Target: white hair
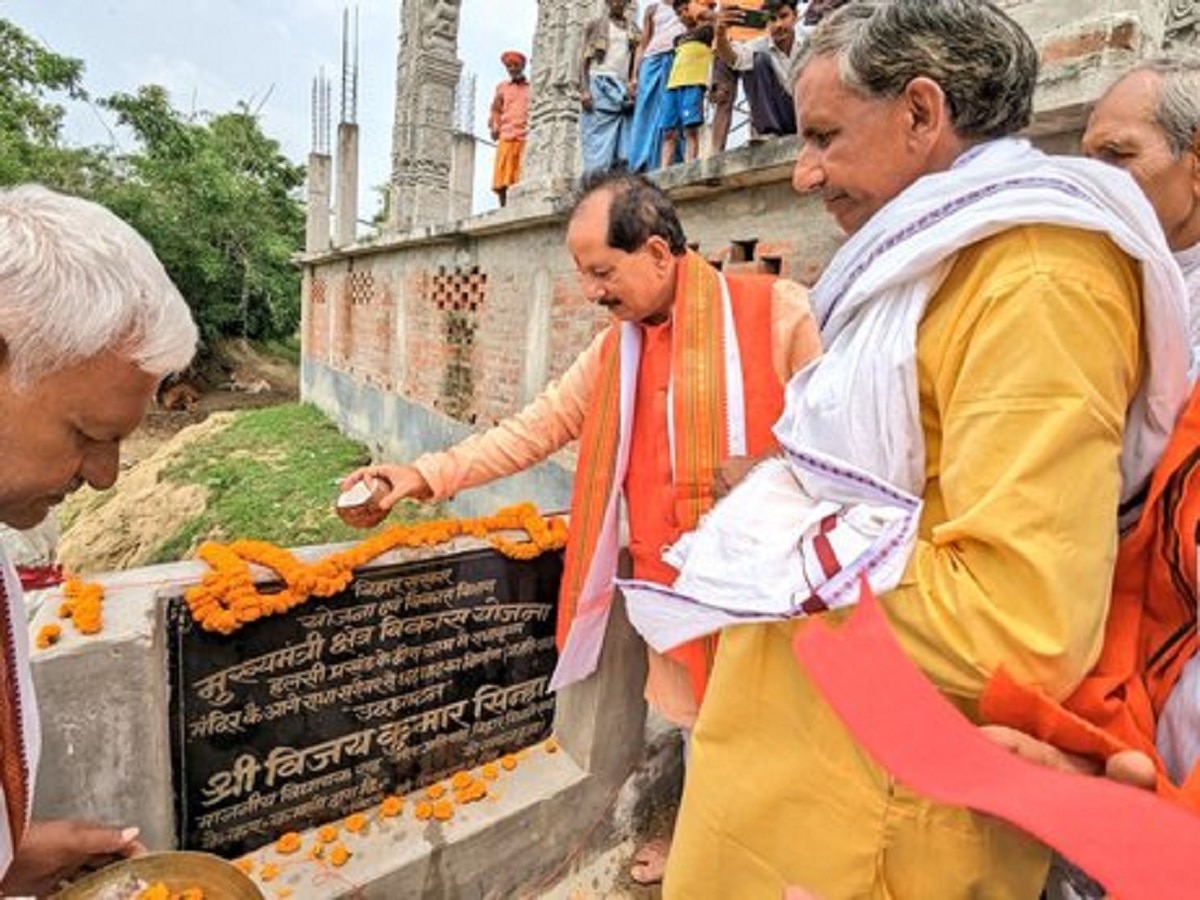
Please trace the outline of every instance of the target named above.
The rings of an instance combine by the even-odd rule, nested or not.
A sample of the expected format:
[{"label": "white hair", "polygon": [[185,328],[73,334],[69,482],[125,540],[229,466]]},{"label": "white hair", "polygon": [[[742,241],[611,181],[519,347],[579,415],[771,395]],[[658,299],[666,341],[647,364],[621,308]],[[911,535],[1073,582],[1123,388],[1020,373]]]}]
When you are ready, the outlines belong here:
[{"label": "white hair", "polygon": [[14,385],[23,386],[112,350],[147,373],[159,377],[186,367],[194,354],[198,335],[189,309],[147,242],[131,227],[101,205],[30,184],[0,190],[0,368],[7,368]]}]

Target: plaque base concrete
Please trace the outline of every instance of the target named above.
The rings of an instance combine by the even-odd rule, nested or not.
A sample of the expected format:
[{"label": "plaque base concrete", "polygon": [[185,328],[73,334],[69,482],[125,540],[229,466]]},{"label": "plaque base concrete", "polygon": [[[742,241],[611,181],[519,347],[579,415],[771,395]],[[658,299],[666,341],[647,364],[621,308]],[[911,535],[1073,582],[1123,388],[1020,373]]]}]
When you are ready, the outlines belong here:
[{"label": "plaque base concrete", "polygon": [[[308,856],[315,835],[306,832],[300,853],[282,857],[270,845],[248,854],[260,879],[266,862],[279,867],[279,875],[263,885],[269,897],[288,887],[296,900],[341,897],[498,897],[543,894],[606,849],[630,838],[646,802],[670,804],[681,780],[678,737],[661,735],[646,748],[644,703],[645,651],[617,604],[597,674],[558,694],[554,729],[560,749],[552,754],[543,743],[521,752],[518,765],[495,780],[486,800],[457,807],[451,821],[416,821],[413,807],[424,791],[413,791],[398,818],[380,819],[372,809],[364,832],[338,836],[353,855],[341,868]],[[105,576],[104,631],[87,639],[65,626],[60,644],[34,653],[33,668],[43,721],[43,752],[35,798],[36,817],[82,816],[142,828],[142,839],[153,849],[171,849],[176,831],[169,730],[170,712],[165,599],[199,580],[207,570],[199,563],[178,563]],[[32,617],[31,632],[56,618],[58,599],[50,594]],[[379,558],[379,566],[436,556],[436,551],[398,551]],[[477,540],[454,541],[441,552],[459,553],[485,546]],[[338,547],[296,550],[301,559],[318,559]]]}]

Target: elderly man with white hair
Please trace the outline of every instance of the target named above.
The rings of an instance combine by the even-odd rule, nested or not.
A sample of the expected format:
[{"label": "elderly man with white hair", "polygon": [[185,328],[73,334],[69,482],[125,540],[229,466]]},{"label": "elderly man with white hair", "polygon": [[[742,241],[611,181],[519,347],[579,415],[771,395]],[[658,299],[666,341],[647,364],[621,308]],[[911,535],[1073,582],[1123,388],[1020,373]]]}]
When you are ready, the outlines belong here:
[{"label": "elderly man with white hair", "polygon": [[1189,337],[1192,348],[1191,376],[1197,376],[1200,358],[1200,57],[1159,57],[1141,63],[1115,83],[1096,104],[1081,143],[1086,154],[1126,170],[1140,186],[1156,211],[1169,245],[1184,274],[1189,300]]},{"label": "elderly man with white hair", "polygon": [[[137,427],[162,375],[186,367],[194,352],[198,334],[187,306],[147,243],[129,226],[99,205],[31,185],[0,190],[0,521],[18,530],[34,527],[71,492],[86,483],[103,490],[117,479],[120,442]],[[30,674],[27,631],[19,584],[8,561],[0,557],[0,858],[0,894],[48,894],[78,873],[139,850],[136,828],[119,829],[77,820],[30,822],[39,750],[39,717]]]}]

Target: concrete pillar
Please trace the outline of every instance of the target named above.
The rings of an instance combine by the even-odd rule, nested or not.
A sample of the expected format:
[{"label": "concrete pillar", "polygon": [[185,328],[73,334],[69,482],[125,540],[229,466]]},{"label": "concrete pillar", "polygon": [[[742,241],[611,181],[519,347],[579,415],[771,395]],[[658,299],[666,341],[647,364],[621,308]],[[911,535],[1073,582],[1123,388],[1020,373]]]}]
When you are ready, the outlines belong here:
[{"label": "concrete pillar", "polygon": [[307,253],[322,253],[330,248],[330,198],[331,160],[328,154],[310,153],[308,161],[308,193],[305,247]]},{"label": "concrete pillar", "polygon": [[455,92],[461,68],[456,53],[460,0],[403,0],[401,8],[401,34],[398,58],[395,122],[393,134],[392,167],[393,204],[391,224],[394,230],[404,232],[427,225],[444,223],[450,220],[451,200],[450,176]]},{"label": "concrete pillar", "polygon": [[457,220],[468,218],[472,212],[473,187],[476,152],[476,141],[473,135],[462,132],[455,132],[452,139],[450,219]]},{"label": "concrete pillar", "polygon": [[336,201],[336,246],[342,247],[348,246],[356,242],[358,209],[359,130],[357,124],[343,122],[338,125]]},{"label": "concrete pillar", "polygon": [[584,25],[600,12],[598,0],[540,0],[532,53],[530,129],[521,182],[510,192],[510,201],[518,202],[526,200],[545,201],[560,198],[581,171],[579,144],[579,94],[577,82],[578,63]]}]

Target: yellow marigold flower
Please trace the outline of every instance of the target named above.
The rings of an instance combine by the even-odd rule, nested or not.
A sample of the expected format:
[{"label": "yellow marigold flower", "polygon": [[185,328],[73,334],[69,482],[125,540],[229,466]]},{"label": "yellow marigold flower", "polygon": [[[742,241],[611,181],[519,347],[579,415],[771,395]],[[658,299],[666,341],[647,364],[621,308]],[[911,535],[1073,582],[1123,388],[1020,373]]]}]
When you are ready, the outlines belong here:
[{"label": "yellow marigold flower", "polygon": [[383,799],[380,805],[380,815],[385,818],[390,818],[399,815],[402,810],[404,802],[403,798],[395,795],[389,795]]},{"label": "yellow marigold flower", "polygon": [[302,841],[300,834],[294,831],[285,833],[278,838],[274,845],[277,852],[283,854],[291,854],[296,852],[300,849]]}]

